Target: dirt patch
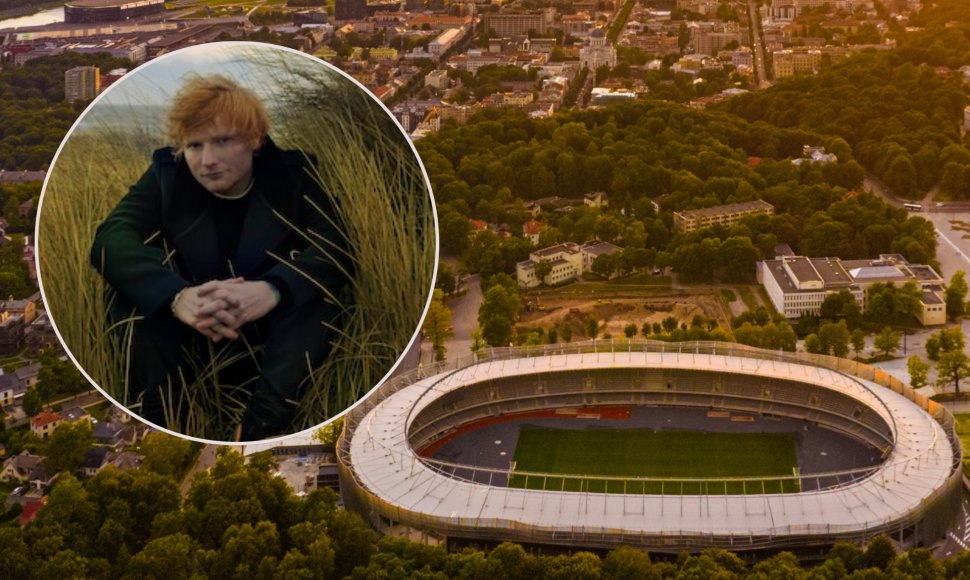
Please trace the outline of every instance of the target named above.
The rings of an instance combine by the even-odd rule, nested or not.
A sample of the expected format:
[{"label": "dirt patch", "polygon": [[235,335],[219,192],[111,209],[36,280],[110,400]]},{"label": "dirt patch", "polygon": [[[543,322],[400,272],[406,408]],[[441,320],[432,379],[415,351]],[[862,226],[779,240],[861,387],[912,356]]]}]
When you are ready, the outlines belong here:
[{"label": "dirt patch", "polygon": [[585,337],[587,321],[591,318],[596,319],[600,328],[600,337],[606,332],[615,337],[623,337],[625,327],[633,322],[639,330],[644,323],[660,323],[666,318],[672,316],[678,320],[678,324],[685,323],[689,325],[696,315],[715,320],[723,328],[729,328],[729,322],[718,298],[710,295],[694,295],[692,296],[596,299],[568,296],[539,297],[533,304],[533,310],[522,315],[519,325],[526,327],[542,326],[547,329],[566,323],[573,327],[573,341]]}]

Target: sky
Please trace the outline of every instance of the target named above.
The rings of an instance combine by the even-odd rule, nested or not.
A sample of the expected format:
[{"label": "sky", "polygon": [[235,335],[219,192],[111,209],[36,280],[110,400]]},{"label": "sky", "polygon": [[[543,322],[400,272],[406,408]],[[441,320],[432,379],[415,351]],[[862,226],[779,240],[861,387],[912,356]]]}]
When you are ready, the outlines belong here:
[{"label": "sky", "polygon": [[[299,71],[322,82],[340,82],[344,78],[336,69],[320,60],[298,52],[268,44],[245,42],[220,42],[189,47],[152,60],[129,73],[110,87],[85,112],[78,127],[107,122],[118,122],[118,107],[141,111],[135,115],[145,115],[146,107],[156,108],[149,115],[162,117],[171,97],[186,78],[194,74],[223,74],[252,89],[262,96],[270,108],[281,87],[280,79],[286,79],[288,84],[307,82],[304,78],[289,71]],[[161,120],[140,117],[132,120],[143,124],[155,124]]]}]

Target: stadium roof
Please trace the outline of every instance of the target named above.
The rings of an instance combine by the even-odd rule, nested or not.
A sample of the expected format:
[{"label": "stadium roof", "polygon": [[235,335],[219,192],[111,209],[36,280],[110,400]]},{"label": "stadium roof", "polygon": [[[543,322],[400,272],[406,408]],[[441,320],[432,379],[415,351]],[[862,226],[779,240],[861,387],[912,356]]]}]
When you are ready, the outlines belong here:
[{"label": "stadium roof", "polygon": [[[888,388],[827,369],[796,363],[730,356],[688,353],[600,352],[488,361],[419,381],[392,394],[365,415],[350,437],[350,464],[359,485],[400,512],[420,514],[420,521],[489,528],[527,528],[554,534],[594,533],[669,536],[692,535],[732,537],[756,535],[783,536],[846,534],[864,532],[899,520],[916,511],[948,483],[955,454],[941,426],[924,409]],[[809,383],[850,395],[880,414],[893,428],[896,445],[887,460],[869,477],[841,487],[793,494],[753,495],[646,495],[563,492],[497,487],[460,480],[438,472],[418,458],[407,442],[407,424],[426,406],[444,394],[484,380],[543,372],[628,367],[657,367],[747,374]]]}]

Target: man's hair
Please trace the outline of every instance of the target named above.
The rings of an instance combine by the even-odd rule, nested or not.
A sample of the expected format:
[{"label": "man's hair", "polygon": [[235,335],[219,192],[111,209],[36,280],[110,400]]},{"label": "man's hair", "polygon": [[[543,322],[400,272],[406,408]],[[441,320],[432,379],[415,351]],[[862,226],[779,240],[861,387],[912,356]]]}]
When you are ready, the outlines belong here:
[{"label": "man's hair", "polygon": [[198,130],[220,119],[244,137],[258,143],[267,135],[269,127],[269,119],[261,99],[251,90],[240,86],[230,79],[222,75],[195,76],[186,81],[175,96],[168,114],[167,125],[167,132],[176,155],[181,155],[188,134]]}]

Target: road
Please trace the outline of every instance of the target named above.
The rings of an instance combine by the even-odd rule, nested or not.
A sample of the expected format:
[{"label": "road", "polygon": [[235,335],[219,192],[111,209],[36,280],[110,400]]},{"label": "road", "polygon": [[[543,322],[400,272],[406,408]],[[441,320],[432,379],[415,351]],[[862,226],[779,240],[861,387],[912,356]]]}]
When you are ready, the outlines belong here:
[{"label": "road", "polygon": [[768,78],[766,67],[766,59],[763,38],[761,33],[760,16],[756,2],[753,0],[749,0],[747,4],[753,44],[754,62],[756,76],[759,88],[764,88],[770,85]]},{"label": "road", "polygon": [[[103,402],[107,400],[99,391],[92,390],[85,393],[65,398],[53,402],[48,406],[60,405],[63,410],[72,407],[84,407]],[[29,420],[24,414],[21,406],[14,406],[10,414],[12,418],[6,422],[6,428],[12,428],[26,424]]]},{"label": "road", "polygon": [[[970,273],[970,238],[963,238],[969,232],[959,230],[960,221],[970,225],[970,202],[931,202],[936,190],[934,189],[926,193],[921,203],[923,210],[919,215],[933,224],[938,238],[937,259],[941,267],[941,275],[948,280],[958,269]],[[900,208],[905,201],[893,195],[885,185],[872,174],[867,173],[864,179],[864,188],[881,198],[884,202]]]},{"label": "road", "polygon": [[[472,340],[471,336],[473,331],[478,327],[478,311],[482,302],[483,298],[480,286],[480,277],[477,273],[462,279],[461,286],[464,290],[463,294],[447,300],[446,305],[452,310],[452,319],[453,335],[445,342],[446,358],[451,359],[468,355],[471,351]],[[434,362],[432,350],[430,341],[424,340],[421,346],[421,362],[427,364]]]},{"label": "road", "polygon": [[183,479],[180,485],[180,490],[182,497],[186,496],[190,488],[195,475],[201,472],[207,471],[216,464],[216,455],[219,445],[207,444],[200,453],[199,458]]}]

